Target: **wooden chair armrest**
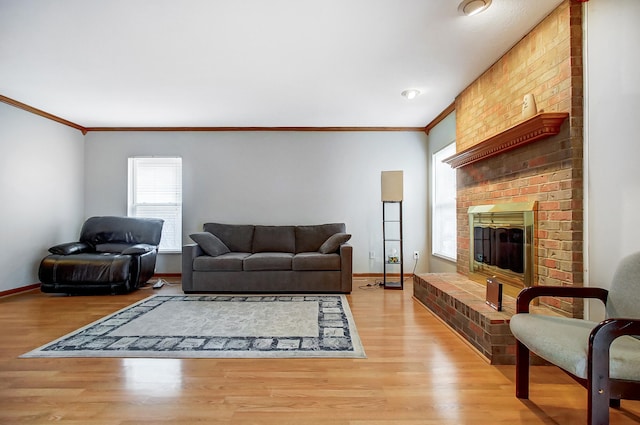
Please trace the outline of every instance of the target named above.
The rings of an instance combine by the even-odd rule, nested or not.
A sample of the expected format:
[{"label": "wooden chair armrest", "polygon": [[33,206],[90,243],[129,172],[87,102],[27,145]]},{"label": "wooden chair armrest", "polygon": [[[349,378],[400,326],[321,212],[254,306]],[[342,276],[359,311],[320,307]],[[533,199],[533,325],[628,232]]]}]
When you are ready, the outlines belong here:
[{"label": "wooden chair armrest", "polygon": [[591,357],[591,351],[604,349],[609,350],[609,347],[614,340],[621,336],[629,335],[630,336],[640,336],[640,320],[636,319],[616,318],[610,318],[599,323],[592,331],[589,338],[589,352]]},{"label": "wooden chair armrest", "polygon": [[603,288],[591,287],[575,287],[553,286],[535,286],[523,289],[519,294],[516,301],[516,313],[528,313],[530,302],[534,299],[541,296],[567,297],[576,298],[592,298],[599,299],[605,304],[609,291]]},{"label": "wooden chair armrest", "polygon": [[588,383],[591,393],[606,400],[631,397],[631,394],[635,394],[634,399],[638,399],[638,383],[634,381],[619,380],[615,390],[611,387],[611,383],[609,374],[610,354],[610,347],[614,340],[619,337],[628,335],[633,336],[640,336],[640,320],[635,319],[611,318],[601,322],[591,331],[589,339],[588,356]]}]

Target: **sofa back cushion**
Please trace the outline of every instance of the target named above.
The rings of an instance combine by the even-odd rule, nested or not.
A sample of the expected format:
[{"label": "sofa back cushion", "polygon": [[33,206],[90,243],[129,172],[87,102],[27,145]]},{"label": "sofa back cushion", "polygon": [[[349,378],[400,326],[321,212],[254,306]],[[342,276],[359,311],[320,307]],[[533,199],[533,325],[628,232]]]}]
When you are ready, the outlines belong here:
[{"label": "sofa back cushion", "polygon": [[232,252],[243,252],[248,253],[252,252],[254,229],[254,225],[242,225],[213,223],[205,223],[203,226],[203,231],[211,233],[221,240],[229,249]]},{"label": "sofa back cushion", "polygon": [[295,253],[295,226],[266,226],[256,225],[255,228],[253,242],[253,248],[252,252],[256,253],[263,252],[276,252]]},{"label": "sofa back cushion", "polygon": [[296,226],[295,231],[295,253],[308,252],[314,252],[318,251],[321,245],[332,235],[338,233],[343,233],[346,231],[346,227],[344,223],[329,223],[331,224],[314,225],[300,226]]}]

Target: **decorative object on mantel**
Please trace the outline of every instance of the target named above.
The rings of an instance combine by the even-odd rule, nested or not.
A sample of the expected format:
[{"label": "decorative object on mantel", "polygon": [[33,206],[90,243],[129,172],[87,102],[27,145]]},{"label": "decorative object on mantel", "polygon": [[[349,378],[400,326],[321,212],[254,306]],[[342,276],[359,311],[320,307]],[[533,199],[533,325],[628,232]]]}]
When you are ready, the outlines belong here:
[{"label": "decorative object on mantel", "polygon": [[522,118],[525,119],[531,118],[537,114],[537,108],[534,95],[531,93],[524,95],[522,106]]},{"label": "decorative object on mantel", "polygon": [[463,167],[470,164],[502,153],[535,141],[541,139],[556,135],[560,132],[560,128],[565,119],[570,115],[566,112],[544,112],[536,115],[499,133],[484,140],[479,143],[452,156],[443,161],[455,168]]},{"label": "decorative object on mantel", "polygon": [[502,283],[498,282],[496,278],[488,278],[486,281],[486,304],[498,311],[502,311]]}]

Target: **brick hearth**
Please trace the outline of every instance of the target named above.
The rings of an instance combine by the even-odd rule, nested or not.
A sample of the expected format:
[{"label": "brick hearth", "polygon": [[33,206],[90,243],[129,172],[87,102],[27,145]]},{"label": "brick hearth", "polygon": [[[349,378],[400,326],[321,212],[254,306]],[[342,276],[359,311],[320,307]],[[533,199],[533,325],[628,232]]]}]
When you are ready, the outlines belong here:
[{"label": "brick hearth", "polygon": [[[503,311],[499,312],[485,303],[485,288],[477,283],[460,274],[454,273],[429,273],[414,276],[414,297],[453,329],[465,340],[475,348],[494,365],[506,365],[515,364],[515,339],[511,333],[509,327],[510,318],[515,312],[515,299],[508,296],[503,296]],[[555,314],[550,310],[544,307],[531,306],[531,311],[536,313]],[[541,360],[532,355],[532,363],[541,364]]]}]

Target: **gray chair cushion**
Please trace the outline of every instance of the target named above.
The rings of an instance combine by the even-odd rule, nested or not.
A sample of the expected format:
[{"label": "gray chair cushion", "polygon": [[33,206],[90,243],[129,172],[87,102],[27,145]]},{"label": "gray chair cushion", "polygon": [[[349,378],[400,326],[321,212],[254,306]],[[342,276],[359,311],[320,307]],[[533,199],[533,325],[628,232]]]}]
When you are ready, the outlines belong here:
[{"label": "gray chair cushion", "polygon": [[340,254],[323,254],[316,252],[309,252],[307,253],[299,253],[294,256],[292,266],[293,270],[302,271],[329,270],[340,270],[341,265]]},{"label": "gray chair cushion", "polygon": [[[579,319],[522,313],[512,316],[510,323],[510,327],[514,336],[532,351],[546,360],[579,377],[587,379],[587,359],[589,334],[598,323]],[[623,336],[613,342],[610,353],[610,376],[615,379],[627,379],[640,381],[640,341],[632,337]]]},{"label": "gray chair cushion", "polygon": [[346,233],[336,233],[328,238],[320,247],[318,251],[323,254],[327,254],[336,252],[340,246],[348,241],[351,237],[351,235]]},{"label": "gray chair cushion", "polygon": [[204,223],[203,228],[204,232],[209,232],[216,236],[233,252],[252,252],[252,246],[254,229],[254,225],[238,225],[214,223]]},{"label": "gray chair cushion", "polygon": [[231,252],[216,257],[206,256],[199,256],[194,259],[193,264],[193,271],[243,271],[243,260],[252,254],[248,253]]},{"label": "gray chair cushion", "polygon": [[343,233],[346,231],[346,227],[344,223],[331,223],[329,224],[296,226],[295,231],[295,253],[308,252],[314,252],[318,251],[321,245],[332,235],[336,233]]},{"label": "gray chair cushion", "polygon": [[275,252],[263,252],[261,253],[255,253],[243,260],[243,269],[246,271],[262,271],[285,270],[291,270],[292,268],[293,253]]},{"label": "gray chair cushion", "polygon": [[265,252],[277,252],[294,253],[295,249],[295,230],[294,226],[263,226],[257,225],[255,227],[253,241],[253,247],[252,252],[256,253]]},{"label": "gray chair cushion", "polygon": [[230,250],[219,238],[212,234],[208,232],[198,232],[190,235],[190,238],[200,246],[201,248],[207,255],[215,257],[230,252]]}]

